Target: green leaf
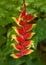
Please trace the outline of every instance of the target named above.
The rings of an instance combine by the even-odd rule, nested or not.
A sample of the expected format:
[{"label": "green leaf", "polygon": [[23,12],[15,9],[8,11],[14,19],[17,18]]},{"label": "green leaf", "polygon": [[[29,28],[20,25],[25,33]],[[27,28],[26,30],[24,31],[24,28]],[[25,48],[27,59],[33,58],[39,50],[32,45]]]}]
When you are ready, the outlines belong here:
[{"label": "green leaf", "polygon": [[25,0],[27,4],[28,3],[34,2],[34,0]]},{"label": "green leaf", "polygon": [[6,44],[6,37],[5,37],[1,35],[0,36],[0,45],[4,44],[5,42]]},{"label": "green leaf", "polygon": [[37,22],[37,23],[36,27],[31,31],[33,31],[37,34],[31,39],[34,40],[35,44],[34,43],[34,48],[36,48],[38,43],[43,40],[46,39],[46,21],[45,21],[41,19],[40,18]]},{"label": "green leaf", "polygon": [[12,35],[13,34],[18,34],[11,28],[9,28],[7,35],[8,37]]},{"label": "green leaf", "polygon": [[46,5],[42,7],[41,6],[41,11],[45,12],[46,14]]},{"label": "green leaf", "polygon": [[0,26],[0,35],[6,33],[6,28],[2,26]]},{"label": "green leaf", "polygon": [[7,65],[5,64],[10,65],[20,65],[24,62],[20,59],[15,59],[10,57],[5,60],[3,65]]},{"label": "green leaf", "polygon": [[44,65],[41,59],[39,57],[38,59],[35,63],[35,65]]},{"label": "green leaf", "polygon": [[25,59],[26,65],[34,65],[30,57],[31,56],[27,56]]}]

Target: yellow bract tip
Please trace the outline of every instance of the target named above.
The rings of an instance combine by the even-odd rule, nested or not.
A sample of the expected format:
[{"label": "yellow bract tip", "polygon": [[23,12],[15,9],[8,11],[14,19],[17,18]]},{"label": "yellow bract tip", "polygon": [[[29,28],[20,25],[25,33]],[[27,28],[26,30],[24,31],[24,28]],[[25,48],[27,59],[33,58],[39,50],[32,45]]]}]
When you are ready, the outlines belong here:
[{"label": "yellow bract tip", "polygon": [[12,38],[15,39],[16,39],[16,35],[12,35]]},{"label": "yellow bract tip", "polygon": [[11,46],[14,46],[14,43],[12,43]]},{"label": "yellow bract tip", "polygon": [[33,32],[32,31],[31,36],[32,39],[33,35],[35,35],[35,32]]},{"label": "yellow bract tip", "polygon": [[17,17],[12,17],[13,20],[17,23],[18,22],[16,18]]},{"label": "yellow bract tip", "polygon": [[34,52],[34,50],[30,50],[30,53]]},{"label": "yellow bract tip", "polygon": [[34,17],[37,17],[36,13],[35,15],[34,13]]},{"label": "yellow bract tip", "polygon": [[12,19],[15,19],[15,17],[12,17]]},{"label": "yellow bract tip", "polygon": [[12,27],[18,35],[19,35],[18,30],[17,32],[17,27]]},{"label": "yellow bract tip", "polygon": [[17,49],[15,44],[12,43],[11,46],[14,46],[12,47],[18,51],[20,50],[18,49]]},{"label": "yellow bract tip", "polygon": [[27,55],[35,51],[30,49],[28,53],[24,55]]},{"label": "yellow bract tip", "polygon": [[32,39],[30,43],[31,47],[34,46],[34,41]]},{"label": "yellow bract tip", "polygon": [[35,42],[33,40],[32,39],[30,43],[30,44],[33,49],[34,47]]},{"label": "yellow bract tip", "polygon": [[11,28],[13,28],[15,31],[16,27],[15,26]]},{"label": "yellow bract tip", "polygon": [[30,43],[34,43],[33,39],[32,41],[31,39]]},{"label": "yellow bract tip", "polygon": [[18,41],[16,35],[12,35],[12,37],[18,44]]},{"label": "yellow bract tip", "polygon": [[19,57],[15,56],[15,54],[11,54],[10,56],[14,58],[18,58]]},{"label": "yellow bract tip", "polygon": [[32,32],[32,35],[35,35],[35,32]]},{"label": "yellow bract tip", "polygon": [[35,25],[37,24],[33,24],[33,27],[37,26]]}]

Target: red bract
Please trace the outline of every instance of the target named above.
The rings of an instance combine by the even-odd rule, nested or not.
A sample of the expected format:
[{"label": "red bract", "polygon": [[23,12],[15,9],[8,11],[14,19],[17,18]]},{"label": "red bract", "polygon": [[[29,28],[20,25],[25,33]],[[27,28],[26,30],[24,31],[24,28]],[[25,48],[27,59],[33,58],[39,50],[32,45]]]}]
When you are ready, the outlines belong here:
[{"label": "red bract", "polygon": [[20,13],[19,20],[20,22],[21,18],[23,18],[25,16],[26,12],[26,8],[24,8],[24,10]]},{"label": "red bract", "polygon": [[29,30],[33,30],[31,29],[37,24],[30,24],[23,26],[23,27],[25,31],[26,32],[31,31]]},{"label": "red bract", "polygon": [[25,42],[24,41],[24,39],[22,37],[18,36],[16,36],[17,40],[21,43]]},{"label": "red bract", "polygon": [[30,40],[29,40],[27,41],[26,41],[22,44],[24,47],[29,45],[30,44]]},{"label": "red bract", "polygon": [[35,15],[29,14],[25,16],[26,21],[28,22],[35,18],[37,16]]},{"label": "red bract", "polygon": [[26,25],[23,27],[25,31],[26,32],[31,30],[32,28],[32,24],[27,24],[29,25]]},{"label": "red bract", "polygon": [[15,27],[13,27],[13,28],[18,35],[21,34],[19,35],[24,35],[24,31],[23,28]]},{"label": "red bract", "polygon": [[24,26],[26,24],[26,20],[22,21],[24,20],[20,20],[19,24],[22,26]]},{"label": "red bract", "polygon": [[19,44],[11,44],[14,48],[15,49],[19,51],[20,51],[24,48]]},{"label": "red bract", "polygon": [[35,50],[27,49],[26,50],[22,50],[23,55],[27,55],[33,52]]},{"label": "red bract", "polygon": [[[34,41],[32,40],[30,40],[35,33],[33,32],[29,32],[31,31],[33,27],[35,27],[36,24],[30,24],[32,23],[28,24],[30,23],[26,23],[32,20],[37,16],[35,15],[30,14],[26,15],[26,8],[20,13],[19,18],[12,17],[14,21],[18,24],[18,27],[14,26],[16,27],[13,27],[13,28],[17,34],[18,35],[12,35],[12,38],[17,42],[14,44],[15,43],[11,44],[14,48],[15,49],[18,51],[19,51],[19,52],[11,54],[11,56],[15,58],[19,58],[25,55],[27,55],[35,51],[33,49],[29,49],[33,46],[34,46]],[[20,26],[21,26],[21,27],[20,28]]]},{"label": "red bract", "polygon": [[19,19],[14,17],[11,18],[15,21],[18,26],[23,26],[26,22],[26,20],[22,20],[22,18],[19,22]]},{"label": "red bract", "polygon": [[32,38],[32,36],[36,33],[32,32],[29,32],[23,35],[23,36],[25,40],[28,39]]},{"label": "red bract", "polygon": [[23,43],[24,42],[24,38],[21,37],[17,35],[12,35],[12,37],[16,42]]},{"label": "red bract", "polygon": [[16,54],[12,54],[10,55],[14,58],[19,58],[23,55],[20,53],[14,53]]}]

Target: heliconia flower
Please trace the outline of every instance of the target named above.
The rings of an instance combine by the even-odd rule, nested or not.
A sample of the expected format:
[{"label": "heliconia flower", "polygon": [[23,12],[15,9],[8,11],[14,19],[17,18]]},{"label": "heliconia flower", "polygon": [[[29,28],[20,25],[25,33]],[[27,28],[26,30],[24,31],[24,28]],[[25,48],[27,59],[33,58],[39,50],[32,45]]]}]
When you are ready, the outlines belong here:
[{"label": "heliconia flower", "polygon": [[18,35],[20,35],[18,34],[24,35],[24,31],[23,28],[16,27],[12,27]]},{"label": "heliconia flower", "polygon": [[36,34],[33,32],[29,32],[23,35],[23,36],[25,40],[28,39],[32,38],[33,34],[34,35]]},{"label": "heliconia flower", "polygon": [[23,26],[23,27],[25,31],[26,32],[31,31],[29,30],[33,30],[31,29],[37,25],[35,24],[30,24]]},{"label": "heliconia flower", "polygon": [[19,51],[23,49],[23,47],[19,44],[12,44],[14,43],[11,44],[14,48],[15,49]]},{"label": "heliconia flower", "polygon": [[33,52],[34,52],[34,50],[30,48],[34,48],[34,41],[33,40],[29,40],[31,39],[34,34],[35,36],[35,33],[33,32],[29,32],[33,29],[32,28],[36,26],[36,24],[32,23],[34,24],[30,23],[30,24],[26,22],[29,22],[35,18],[36,16],[37,15],[29,14],[27,16],[26,12],[26,8],[24,8],[24,9],[20,14],[18,18],[12,17],[13,20],[17,23],[18,27],[14,26],[15,27],[12,27],[15,31],[17,34],[16,36],[16,34],[12,35],[12,39],[13,39],[17,42],[15,44],[13,43],[11,44],[14,48],[15,49],[19,52],[17,52],[10,55],[14,58],[19,58],[25,55],[27,55]]},{"label": "heliconia flower", "polygon": [[32,20],[38,16],[35,15],[29,14],[25,16],[25,20],[28,22]]},{"label": "heliconia flower", "polygon": [[34,52],[34,50],[28,49],[24,50],[22,50],[23,55],[27,55],[33,52]]},{"label": "heliconia flower", "polygon": [[18,43],[23,43],[25,41],[24,38],[17,35],[12,35],[12,37],[17,43],[20,42]]},{"label": "heliconia flower", "polygon": [[16,53],[9,55],[12,56],[14,58],[18,58],[22,57],[22,54],[20,53]]}]

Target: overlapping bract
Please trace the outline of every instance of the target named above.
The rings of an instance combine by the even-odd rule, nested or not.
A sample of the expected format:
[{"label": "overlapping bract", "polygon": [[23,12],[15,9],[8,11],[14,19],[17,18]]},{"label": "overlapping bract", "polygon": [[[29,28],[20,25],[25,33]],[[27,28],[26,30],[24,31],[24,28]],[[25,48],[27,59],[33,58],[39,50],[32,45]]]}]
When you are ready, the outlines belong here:
[{"label": "overlapping bract", "polygon": [[34,42],[33,40],[30,40],[35,33],[34,32],[30,32],[31,29],[32,31],[32,28],[37,24],[31,24],[27,23],[29,24],[26,23],[29,22],[35,18],[37,16],[35,15],[30,14],[26,15],[26,9],[24,7],[24,9],[20,14],[19,18],[12,17],[12,18],[18,25],[19,26],[21,26],[21,28],[19,27],[14,26],[16,27],[13,27],[13,28],[17,34],[18,35],[12,35],[12,37],[16,42],[16,44],[12,43],[14,44],[11,44],[14,48],[15,49],[19,52],[17,52],[10,55],[15,58],[19,58],[25,55],[27,55],[33,52],[35,50],[31,49],[30,48],[32,44],[33,46]]}]

